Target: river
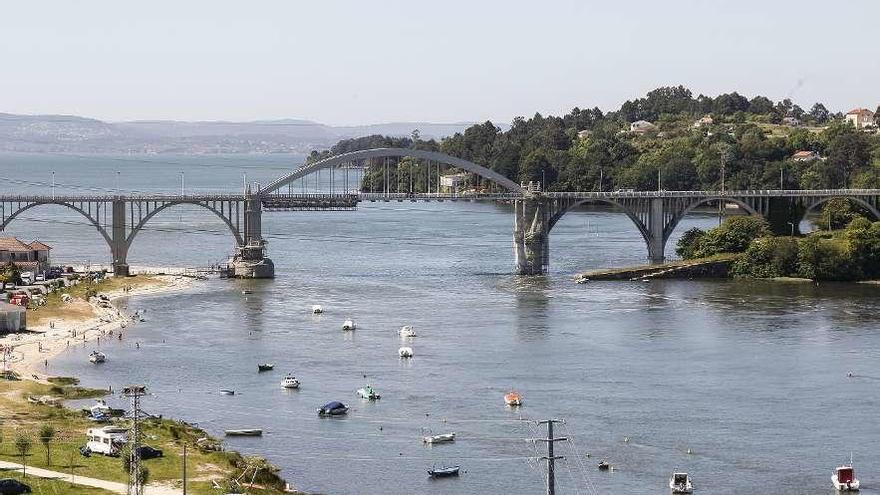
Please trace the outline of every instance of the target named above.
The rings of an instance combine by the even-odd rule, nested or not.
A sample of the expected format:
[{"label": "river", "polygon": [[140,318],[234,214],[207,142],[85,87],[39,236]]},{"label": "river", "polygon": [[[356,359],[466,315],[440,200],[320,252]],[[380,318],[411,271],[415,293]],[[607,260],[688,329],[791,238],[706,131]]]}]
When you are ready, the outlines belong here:
[{"label": "river", "polygon": [[[366,203],[354,212],[264,213],[264,227],[278,278],[270,281],[209,280],[184,293],[140,297],[122,304],[146,311],[147,321],[130,328],[124,341],[100,344],[109,361],[99,368],[87,363],[92,346],[72,349],[49,364],[52,374],[81,376],[85,385],[117,388],[130,383],[146,383],[153,394],[143,402],[147,411],[187,419],[218,435],[226,428],[262,427],[267,433],[260,439],[229,439],[230,448],[266,455],[298,489],[330,494],[480,494],[542,493],[545,446],[526,441],[546,434],[530,420],[561,418],[555,432],[574,441],[557,443],[559,493],[665,493],[672,470],[689,471],[699,492],[718,494],[772,493],[829,494],[832,469],[853,454],[866,494],[878,483],[880,430],[877,426],[880,339],[875,287],[851,284],[791,284],[745,281],[684,281],[573,283],[570,276],[577,270],[642,263],[646,247],[625,215],[603,210],[573,212],[562,219],[551,234],[551,275],[524,279],[512,275],[512,214],[509,206],[478,203],[394,203]],[[291,156],[132,156],[0,155],[0,174],[8,192],[49,192],[54,169],[57,193],[130,191],[177,192],[183,171],[187,191],[240,191],[243,176],[266,183],[302,158]],[[218,218],[183,207],[162,212],[137,239],[128,257],[132,265],[205,266],[230,254],[233,240]],[[58,260],[108,263],[109,248],[83,220],[59,207],[35,208],[10,225],[9,234],[46,241]],[[341,400],[353,408],[345,419],[319,419],[314,410],[329,400]],[[404,325],[415,325],[414,358],[399,360],[397,330]],[[425,468],[455,463],[465,471],[459,479],[428,480]],[[456,443],[425,448],[419,438],[426,432],[457,432]],[[354,391],[369,381],[383,397],[373,404],[358,400]],[[300,391],[282,391],[278,381],[291,370],[303,381]],[[522,393],[524,405],[514,411],[503,404],[502,395],[513,388]],[[694,225],[711,227],[715,217],[688,216],[675,235]],[[614,472],[599,472],[594,466],[604,457],[616,468]],[[259,362],[276,362],[274,372],[256,373]],[[339,329],[348,317],[358,322],[355,333]],[[308,309],[322,303],[327,313],[315,317]],[[236,389],[235,396],[219,396],[219,388]]]}]

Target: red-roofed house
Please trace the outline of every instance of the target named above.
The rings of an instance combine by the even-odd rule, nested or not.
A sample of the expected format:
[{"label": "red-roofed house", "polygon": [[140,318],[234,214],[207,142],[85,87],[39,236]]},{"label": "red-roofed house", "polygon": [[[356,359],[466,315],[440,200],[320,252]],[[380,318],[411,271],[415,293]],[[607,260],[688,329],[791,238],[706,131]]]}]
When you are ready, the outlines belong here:
[{"label": "red-roofed house", "polygon": [[37,240],[27,244],[13,237],[0,237],[0,266],[12,262],[23,271],[33,271],[37,272],[47,270],[50,264],[50,259],[49,255],[51,247]]},{"label": "red-roofed house", "polygon": [[874,112],[868,109],[862,108],[857,108],[848,112],[845,116],[845,121],[851,123],[858,129],[874,126]]},{"label": "red-roofed house", "polygon": [[822,159],[818,152],[813,151],[801,150],[803,151],[798,151],[793,154],[792,160],[805,162]]}]

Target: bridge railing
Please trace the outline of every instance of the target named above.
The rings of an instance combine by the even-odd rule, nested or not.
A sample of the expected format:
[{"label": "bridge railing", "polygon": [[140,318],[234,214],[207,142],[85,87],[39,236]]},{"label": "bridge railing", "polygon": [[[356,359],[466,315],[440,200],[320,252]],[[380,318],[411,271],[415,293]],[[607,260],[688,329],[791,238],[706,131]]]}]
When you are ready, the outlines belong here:
[{"label": "bridge railing", "polygon": [[9,202],[106,202],[117,200],[130,201],[243,201],[247,196],[240,194],[209,194],[148,194],[126,195],[15,195],[0,195],[0,201]]}]

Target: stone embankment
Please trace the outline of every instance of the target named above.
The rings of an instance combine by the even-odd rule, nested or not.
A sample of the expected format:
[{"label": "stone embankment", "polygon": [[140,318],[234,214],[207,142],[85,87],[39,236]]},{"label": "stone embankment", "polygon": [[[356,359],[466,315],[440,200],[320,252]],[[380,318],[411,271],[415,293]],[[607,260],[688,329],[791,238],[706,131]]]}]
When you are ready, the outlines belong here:
[{"label": "stone embankment", "polygon": [[596,270],[580,273],[574,277],[577,283],[586,283],[590,281],[611,280],[637,280],[715,278],[728,278],[730,267],[737,255],[721,255],[709,258],[694,260],[680,261],[658,265],[648,265],[629,268]]}]

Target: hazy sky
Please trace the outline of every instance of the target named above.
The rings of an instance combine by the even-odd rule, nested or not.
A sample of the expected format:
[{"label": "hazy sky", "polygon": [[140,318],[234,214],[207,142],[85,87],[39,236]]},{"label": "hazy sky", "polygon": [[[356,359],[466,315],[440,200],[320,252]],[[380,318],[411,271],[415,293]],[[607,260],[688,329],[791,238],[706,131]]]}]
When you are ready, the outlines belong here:
[{"label": "hazy sky", "polygon": [[0,112],[77,114],[111,120],[143,119],[232,120],[307,118],[335,125],[410,120],[442,122],[492,120],[504,121],[536,112],[560,114],[575,106],[611,109],[660,85],[684,84],[697,93],[715,94],[735,90],[750,96],[762,93],[774,99],[789,97],[806,108],[819,99],[835,111],[880,104],[880,3],[876,0],[695,1],[657,0],[596,1],[548,0],[339,1],[325,0],[247,1],[119,1],[5,1],[0,12]]}]

